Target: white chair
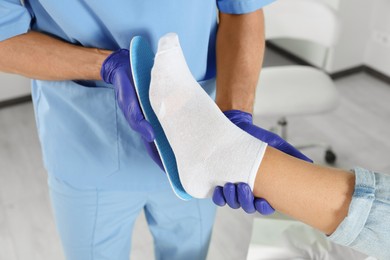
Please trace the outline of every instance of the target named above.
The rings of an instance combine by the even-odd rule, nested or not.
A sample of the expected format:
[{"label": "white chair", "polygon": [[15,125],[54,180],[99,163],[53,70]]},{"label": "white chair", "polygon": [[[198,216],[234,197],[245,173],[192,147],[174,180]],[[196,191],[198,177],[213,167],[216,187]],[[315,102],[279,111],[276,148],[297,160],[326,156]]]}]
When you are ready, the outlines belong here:
[{"label": "white chair", "polygon": [[[257,121],[259,116],[276,116],[280,117],[278,124],[281,129],[281,136],[287,140],[287,117],[294,116],[312,115],[327,112],[337,107],[339,100],[339,94],[331,78],[325,73],[319,69],[307,66],[285,66],[279,67],[262,68],[259,80],[254,108],[254,120]],[[266,39],[286,38],[303,40],[313,42],[322,45],[328,50],[336,43],[339,29],[338,20],[334,11],[323,3],[311,0],[279,0],[274,3],[264,8],[266,31]],[[325,157],[326,162],[330,163],[334,163],[336,159],[336,155],[332,150],[331,146],[323,143],[312,143],[297,146],[298,149],[320,146],[326,148]],[[323,64],[326,65],[326,57]]]}]

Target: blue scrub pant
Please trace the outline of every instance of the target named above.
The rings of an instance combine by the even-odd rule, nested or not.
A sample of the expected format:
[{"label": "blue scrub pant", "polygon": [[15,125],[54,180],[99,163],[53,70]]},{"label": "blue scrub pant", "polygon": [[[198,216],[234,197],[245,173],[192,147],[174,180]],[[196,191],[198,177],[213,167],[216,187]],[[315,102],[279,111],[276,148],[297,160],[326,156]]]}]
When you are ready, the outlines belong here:
[{"label": "blue scrub pant", "polygon": [[210,200],[199,200],[183,201],[177,198],[170,189],[144,192],[125,190],[120,191],[91,188],[81,189],[75,187],[52,176],[49,179],[50,195],[58,230],[67,260],[100,260],[104,259],[117,260],[129,259],[132,232],[135,221],[141,210],[145,211],[146,218],[155,243],[155,253],[156,259],[189,259],[193,260],[206,258],[215,214],[215,207]]}]

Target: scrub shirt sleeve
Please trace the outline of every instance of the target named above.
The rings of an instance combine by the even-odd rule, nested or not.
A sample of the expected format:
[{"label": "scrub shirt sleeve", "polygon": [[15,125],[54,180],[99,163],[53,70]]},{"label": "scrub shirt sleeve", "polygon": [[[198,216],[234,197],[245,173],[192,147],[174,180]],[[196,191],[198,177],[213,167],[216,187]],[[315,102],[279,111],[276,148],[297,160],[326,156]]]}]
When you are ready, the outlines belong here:
[{"label": "scrub shirt sleeve", "polygon": [[275,1],[276,0],[217,0],[217,4],[218,8],[222,13],[233,14],[243,14],[252,12],[257,10]]},{"label": "scrub shirt sleeve", "polygon": [[29,30],[32,17],[31,17],[30,13],[26,7],[22,5],[21,0],[1,0],[0,5],[0,41],[3,41],[9,38],[25,33]]}]

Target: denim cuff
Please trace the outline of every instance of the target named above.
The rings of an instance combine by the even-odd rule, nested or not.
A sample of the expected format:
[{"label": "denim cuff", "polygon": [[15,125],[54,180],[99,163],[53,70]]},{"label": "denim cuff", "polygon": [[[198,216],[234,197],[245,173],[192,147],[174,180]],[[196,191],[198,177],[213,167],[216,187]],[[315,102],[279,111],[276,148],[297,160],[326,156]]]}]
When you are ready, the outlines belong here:
[{"label": "denim cuff", "polygon": [[331,236],[329,236],[329,239],[336,243],[347,246],[351,245],[357,238],[363,229],[368,219],[373,203],[375,199],[375,194],[376,186],[375,175],[373,172],[360,168],[354,168],[355,176],[355,188],[351,203],[349,208],[348,215],[342,222]]}]

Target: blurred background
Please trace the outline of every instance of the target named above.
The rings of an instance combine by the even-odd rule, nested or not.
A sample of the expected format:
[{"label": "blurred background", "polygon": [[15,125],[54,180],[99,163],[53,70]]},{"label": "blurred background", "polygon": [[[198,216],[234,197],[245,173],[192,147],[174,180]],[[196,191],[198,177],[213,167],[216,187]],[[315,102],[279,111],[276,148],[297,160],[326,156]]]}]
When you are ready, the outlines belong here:
[{"label": "blurred background", "polygon": [[[348,169],[358,166],[381,172],[390,173],[390,101],[390,0],[280,0],[265,8],[267,46],[263,70],[260,77],[254,113],[255,123],[282,135],[317,163]],[[49,203],[46,175],[43,165],[30,95],[29,79],[0,72],[0,260],[28,260],[64,259]],[[304,225],[277,214],[273,217],[263,218],[259,215],[247,215],[241,210],[225,208],[218,208],[208,259],[375,259],[326,241],[324,236]],[[153,259],[153,243],[144,216],[140,214],[134,230],[131,259]]]}]

